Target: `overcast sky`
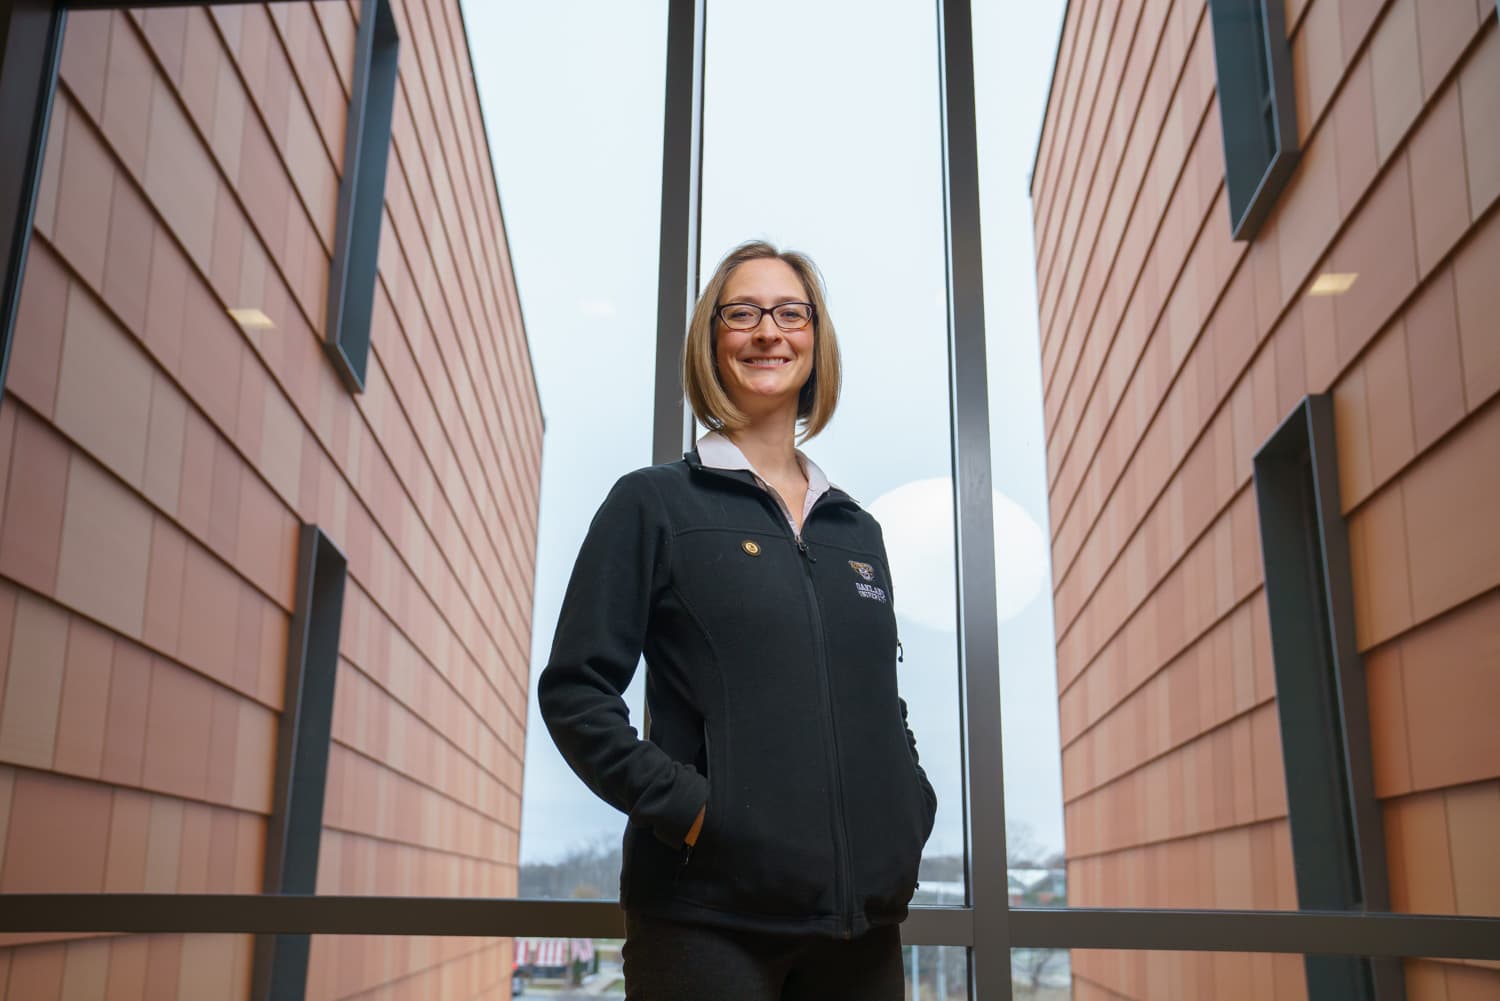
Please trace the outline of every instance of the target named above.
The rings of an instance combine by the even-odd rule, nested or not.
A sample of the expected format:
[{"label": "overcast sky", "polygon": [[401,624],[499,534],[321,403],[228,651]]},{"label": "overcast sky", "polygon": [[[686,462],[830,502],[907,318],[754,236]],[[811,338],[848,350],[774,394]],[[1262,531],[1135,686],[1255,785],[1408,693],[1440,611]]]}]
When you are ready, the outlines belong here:
[{"label": "overcast sky", "polygon": [[[924,761],[940,795],[940,811],[928,854],[961,850],[959,707],[955,651],[937,24],[932,2],[708,1],[702,242],[704,276],[731,246],[754,236],[809,253],[822,269],[844,356],[844,394],[833,424],[804,448],[832,478],[880,518],[889,544],[905,658],[900,679]],[[666,15],[665,1],[539,3],[468,0],[463,4],[546,421],[531,690],[550,646],[558,605],[587,523],[615,478],[649,461]],[[990,407],[994,479],[1007,811],[1046,849],[1063,847],[1038,347],[1028,180],[1061,19],[1062,0],[1022,4],[978,1],[975,22]],[[624,817],[593,798],[556,753],[532,700],[529,713],[522,815],[521,861],[546,861],[584,843],[619,840]],[[639,674],[631,711],[640,711]]]}]

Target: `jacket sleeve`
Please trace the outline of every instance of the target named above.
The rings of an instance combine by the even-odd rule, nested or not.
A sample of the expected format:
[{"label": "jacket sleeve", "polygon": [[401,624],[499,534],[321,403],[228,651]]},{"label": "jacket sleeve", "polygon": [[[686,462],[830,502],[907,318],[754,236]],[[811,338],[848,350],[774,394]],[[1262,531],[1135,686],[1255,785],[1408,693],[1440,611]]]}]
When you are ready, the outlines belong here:
[{"label": "jacket sleeve", "polygon": [[563,757],[591,791],[627,815],[632,823],[650,827],[661,842],[679,849],[708,794],[708,781],[690,764],[675,761],[653,742],[640,739],[629,718],[623,695],[638,667],[652,608],[666,586],[670,555],[670,529],[656,488],[639,472],[619,480],[593,519],[578,556],[562,603],[550,656],[537,684],[540,714]]}]

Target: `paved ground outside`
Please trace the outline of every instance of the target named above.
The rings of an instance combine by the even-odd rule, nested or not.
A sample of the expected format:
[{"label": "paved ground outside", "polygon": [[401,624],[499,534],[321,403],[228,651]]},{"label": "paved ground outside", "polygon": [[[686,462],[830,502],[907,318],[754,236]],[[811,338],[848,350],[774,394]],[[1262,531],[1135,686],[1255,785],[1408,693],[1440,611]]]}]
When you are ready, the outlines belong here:
[{"label": "paved ground outside", "polygon": [[581,987],[563,987],[551,984],[527,982],[524,994],[520,995],[522,1000],[529,998],[539,1001],[622,1001],[624,994],[622,972],[618,963],[603,962],[600,966],[599,972],[586,978]]}]

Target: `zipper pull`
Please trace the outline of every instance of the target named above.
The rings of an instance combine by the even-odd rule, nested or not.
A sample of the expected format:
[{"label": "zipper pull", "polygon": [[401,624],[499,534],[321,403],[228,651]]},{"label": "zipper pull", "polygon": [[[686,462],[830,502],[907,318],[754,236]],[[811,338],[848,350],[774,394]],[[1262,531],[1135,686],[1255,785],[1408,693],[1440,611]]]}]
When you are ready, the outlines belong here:
[{"label": "zipper pull", "polygon": [[898,636],[897,645],[898,663],[904,662],[904,648]]},{"label": "zipper pull", "polygon": [[817,563],[816,557],[810,551],[808,546],[799,535],[796,539],[796,545],[800,553],[811,563]]}]

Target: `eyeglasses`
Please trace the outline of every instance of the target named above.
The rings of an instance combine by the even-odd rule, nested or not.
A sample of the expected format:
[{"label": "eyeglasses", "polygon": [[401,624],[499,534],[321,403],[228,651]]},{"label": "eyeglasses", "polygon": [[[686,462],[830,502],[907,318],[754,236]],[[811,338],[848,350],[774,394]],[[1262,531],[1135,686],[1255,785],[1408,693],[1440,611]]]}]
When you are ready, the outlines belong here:
[{"label": "eyeglasses", "polygon": [[752,303],[734,302],[718,306],[714,313],[726,327],[736,330],[749,330],[758,327],[764,314],[769,312],[778,327],[786,331],[802,329],[812,321],[814,314],[814,305],[804,302],[786,302],[767,308]]}]

